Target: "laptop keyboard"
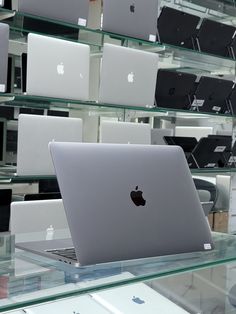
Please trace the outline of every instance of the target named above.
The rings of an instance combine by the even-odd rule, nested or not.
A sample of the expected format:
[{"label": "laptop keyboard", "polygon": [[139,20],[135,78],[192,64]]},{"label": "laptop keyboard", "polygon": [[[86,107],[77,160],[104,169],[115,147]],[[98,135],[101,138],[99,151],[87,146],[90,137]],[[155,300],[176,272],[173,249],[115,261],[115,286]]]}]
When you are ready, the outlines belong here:
[{"label": "laptop keyboard", "polygon": [[64,258],[67,258],[72,260],[77,261],[77,258],[75,253],[75,249],[73,248],[69,248],[65,249],[57,249],[49,250],[45,251],[59,256],[60,256]]}]

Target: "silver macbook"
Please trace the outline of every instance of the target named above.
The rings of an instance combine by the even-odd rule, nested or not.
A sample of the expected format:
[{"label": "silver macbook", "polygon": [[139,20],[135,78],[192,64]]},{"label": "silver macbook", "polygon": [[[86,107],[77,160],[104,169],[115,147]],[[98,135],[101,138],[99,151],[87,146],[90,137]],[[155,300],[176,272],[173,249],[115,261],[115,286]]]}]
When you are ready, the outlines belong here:
[{"label": "silver macbook", "polygon": [[133,37],[139,38],[145,40],[155,42],[157,37],[157,29],[158,7],[158,0],[118,0],[103,0],[103,30],[106,31],[123,35]]},{"label": "silver macbook", "polygon": [[26,88],[27,94],[32,95],[81,100],[88,100],[89,96],[89,74],[90,52],[90,46],[82,44],[45,36],[29,33],[28,38],[27,73],[27,81]]},{"label": "silver macbook", "polygon": [[158,66],[158,55],[154,53],[146,52],[134,49],[108,44],[104,44],[103,56],[102,59],[100,83],[99,96],[99,102],[103,103],[132,106],[143,107],[154,107],[154,99]]},{"label": "silver macbook", "polygon": [[164,136],[173,136],[173,129],[165,129],[153,128],[155,129],[151,129],[151,144],[154,145],[166,145],[166,143],[164,139]]},{"label": "silver macbook", "polygon": [[50,116],[31,115],[25,114],[20,114],[18,121],[17,157],[17,175],[21,176],[38,175],[55,175],[54,169],[48,149],[48,143],[51,141],[78,142],[82,142],[82,134],[83,124],[81,119],[77,118],[58,117]]},{"label": "silver macbook", "polygon": [[8,61],[8,57],[9,37],[9,27],[7,24],[1,23],[0,24],[0,92],[5,92],[7,87],[7,79]]},{"label": "silver macbook", "polygon": [[19,11],[28,14],[42,16],[48,18],[59,20],[83,26],[86,26],[88,17],[89,9],[89,0],[65,0],[67,1],[59,0],[19,0],[18,7]]},{"label": "silver macbook", "polygon": [[63,143],[51,142],[50,148],[65,209],[75,251],[74,255],[71,247],[65,250],[68,240],[60,242],[54,241],[23,243],[19,247],[75,265],[84,265],[150,257],[177,253],[209,250],[213,248],[211,233],[201,206],[185,156],[182,149],[176,146],[165,146],[114,144]]},{"label": "silver macbook", "polygon": [[149,124],[139,123],[122,122],[102,121],[100,127],[100,143],[133,144],[151,144],[151,129]]}]

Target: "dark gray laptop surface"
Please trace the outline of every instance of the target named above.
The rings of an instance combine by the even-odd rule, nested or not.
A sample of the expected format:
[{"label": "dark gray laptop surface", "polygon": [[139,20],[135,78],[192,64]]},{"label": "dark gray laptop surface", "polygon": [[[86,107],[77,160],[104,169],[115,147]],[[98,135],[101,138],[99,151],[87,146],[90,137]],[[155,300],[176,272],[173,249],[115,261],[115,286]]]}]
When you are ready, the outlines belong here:
[{"label": "dark gray laptop surface", "polygon": [[19,11],[28,14],[41,16],[49,18],[66,22],[72,23],[77,25],[86,26],[88,17],[89,7],[89,0],[65,0],[67,1],[61,0],[19,0]]},{"label": "dark gray laptop surface", "polygon": [[156,41],[157,29],[158,5],[158,0],[103,0],[103,30],[106,31],[123,35],[127,36],[134,37],[154,42]]},{"label": "dark gray laptop surface", "polygon": [[[208,225],[182,149],[176,146],[165,146],[114,144],[58,143],[54,142],[49,144],[54,164],[75,251],[75,256],[72,250],[68,249],[69,256],[79,259],[79,265],[89,265],[104,262],[109,262],[188,252],[209,250],[213,248],[211,233]],[[61,260],[65,260],[65,251],[61,252],[60,248],[65,248],[65,244],[45,242],[37,245],[33,242],[26,245],[22,243],[18,246],[43,255],[49,249],[46,253],[52,257]],[[72,263],[67,258],[66,262]],[[58,253],[63,255],[58,257]]]},{"label": "dark gray laptop surface", "polygon": [[7,77],[8,61],[8,57],[9,37],[9,26],[6,24],[0,23],[0,92],[5,92],[7,87]]}]

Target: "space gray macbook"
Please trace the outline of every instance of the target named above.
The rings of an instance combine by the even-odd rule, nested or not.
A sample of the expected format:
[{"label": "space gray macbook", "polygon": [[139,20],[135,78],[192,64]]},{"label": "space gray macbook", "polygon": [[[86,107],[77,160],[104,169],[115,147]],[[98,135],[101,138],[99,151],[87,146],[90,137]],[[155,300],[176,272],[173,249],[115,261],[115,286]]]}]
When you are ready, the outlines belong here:
[{"label": "space gray macbook", "polygon": [[151,144],[151,131],[150,124],[141,123],[123,122],[106,121],[102,121],[100,127],[100,141],[101,143],[134,144]]},{"label": "space gray macbook", "polygon": [[8,61],[8,57],[9,37],[9,27],[7,24],[1,23],[0,24],[0,92],[5,92],[7,87],[7,79]]},{"label": "space gray macbook", "polygon": [[158,6],[158,0],[118,0],[103,0],[103,30],[109,32],[123,35],[137,38],[149,41],[155,42],[157,37],[157,28]]},{"label": "space gray macbook", "polygon": [[131,106],[142,107],[154,107],[154,100],[158,67],[158,55],[154,53],[139,50],[115,45],[109,44],[104,44],[103,55],[102,60],[99,93],[99,102],[102,103]]},{"label": "space gray macbook", "polygon": [[28,38],[27,71],[27,77],[26,90],[27,94],[32,95],[79,100],[88,100],[89,96],[89,75],[90,53],[90,46],[76,42],[72,42],[56,38],[29,33]]},{"label": "space gray macbook", "polygon": [[65,247],[67,240],[62,243],[55,241],[21,244],[20,247],[40,254],[49,256],[61,261],[81,266],[100,263],[142,258],[187,252],[211,250],[213,246],[210,230],[205,218],[195,186],[182,149],[176,146],[110,144],[66,143],[52,142],[49,146],[53,160],[75,251],[75,255],[70,247],[67,251],[71,259],[68,259]]},{"label": "space gray macbook", "polygon": [[89,9],[89,0],[65,0],[67,1],[59,0],[19,0],[18,7],[19,11],[27,14],[41,16],[47,18],[58,20],[75,24],[77,25],[86,26],[88,17]]}]

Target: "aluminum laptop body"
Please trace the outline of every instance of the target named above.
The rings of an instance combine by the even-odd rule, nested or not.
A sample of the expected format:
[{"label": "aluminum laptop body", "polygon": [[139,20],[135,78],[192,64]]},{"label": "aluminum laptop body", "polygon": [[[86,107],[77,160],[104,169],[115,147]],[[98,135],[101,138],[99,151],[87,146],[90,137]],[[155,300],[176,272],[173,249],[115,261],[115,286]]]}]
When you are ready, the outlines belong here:
[{"label": "aluminum laptop body", "polygon": [[82,142],[82,120],[78,118],[55,117],[51,116],[41,116],[37,115],[20,114],[18,121],[17,159],[17,175],[25,176],[32,175],[55,175],[54,169],[48,149],[48,143],[53,140],[57,141]]},{"label": "aluminum laptop body", "polygon": [[89,9],[89,0],[69,0],[65,1],[61,0],[19,0],[18,8],[20,12],[26,13],[32,15],[36,15],[41,16],[47,18],[58,20],[83,26],[86,26],[88,17]]},{"label": "aluminum laptop body", "polygon": [[90,52],[90,47],[87,45],[45,36],[29,33],[28,38],[27,73],[27,84],[26,88],[27,94],[32,95],[81,100],[88,100],[89,96],[89,74]]},{"label": "aluminum laptop body", "polygon": [[109,44],[104,44],[100,81],[99,98],[99,102],[102,103],[142,107],[153,107],[158,66],[158,58],[157,54]]},{"label": "aluminum laptop body", "polygon": [[6,92],[7,86],[7,82],[8,64],[8,57],[9,37],[9,27],[7,24],[1,23],[0,24],[0,92]]},{"label": "aluminum laptop body", "polygon": [[176,146],[171,147],[165,146],[114,144],[62,143],[51,142],[50,148],[60,188],[75,251],[78,261],[69,261],[59,256],[60,248],[65,248],[65,242],[61,243],[52,241],[37,243],[20,244],[22,248],[71,263],[79,262],[81,266],[99,263],[141,258],[188,252],[210,250],[213,246],[210,230],[205,218],[195,186],[182,149]]},{"label": "aluminum laptop body", "polygon": [[154,145],[166,145],[166,143],[164,139],[164,136],[173,136],[174,130],[172,129],[166,129],[155,128],[151,129],[151,144]]},{"label": "aluminum laptop body", "polygon": [[147,1],[139,0],[103,0],[103,30],[109,32],[137,38],[149,41],[155,42],[157,37],[157,28],[158,6],[158,0],[145,0]]},{"label": "aluminum laptop body", "polygon": [[119,122],[103,121],[100,126],[100,143],[127,144],[151,144],[151,131],[150,124],[138,123],[123,122]]}]

